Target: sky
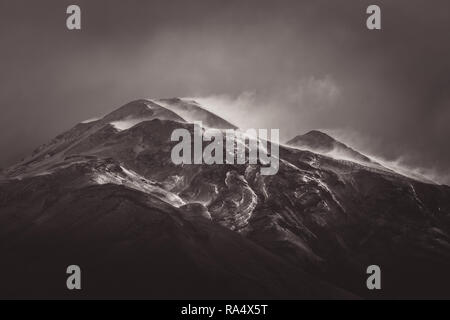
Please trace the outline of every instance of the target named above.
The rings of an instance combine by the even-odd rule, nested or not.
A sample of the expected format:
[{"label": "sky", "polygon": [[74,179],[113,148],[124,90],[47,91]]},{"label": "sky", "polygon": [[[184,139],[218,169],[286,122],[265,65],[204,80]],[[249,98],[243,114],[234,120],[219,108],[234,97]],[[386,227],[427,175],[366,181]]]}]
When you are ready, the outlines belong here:
[{"label": "sky", "polygon": [[[0,167],[6,167],[19,160],[38,146],[83,120],[105,114],[132,100],[142,98],[193,97],[210,109],[239,126],[250,128],[279,128],[281,138],[286,140],[313,129],[323,130],[364,153],[425,173],[440,182],[450,183],[450,58],[450,20],[448,0],[372,0],[304,0],[286,1],[246,0],[138,1],[101,0],[89,1],[42,0],[38,1],[0,0]],[[69,32],[66,27],[66,9],[71,3],[81,6],[82,30]],[[375,3],[381,8],[382,30],[366,29],[366,7]]]}]

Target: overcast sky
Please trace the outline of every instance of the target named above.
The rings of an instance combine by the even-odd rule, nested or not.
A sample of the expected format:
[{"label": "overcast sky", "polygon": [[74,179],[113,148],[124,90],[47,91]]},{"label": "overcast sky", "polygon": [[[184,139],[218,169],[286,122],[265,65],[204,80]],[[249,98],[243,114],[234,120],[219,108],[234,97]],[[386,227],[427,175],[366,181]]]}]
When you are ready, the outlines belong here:
[{"label": "overcast sky", "polygon": [[[124,1],[0,0],[0,166],[5,167],[30,152],[35,147],[83,120],[106,113],[131,100],[146,97],[197,97],[217,113],[243,127],[280,128],[282,138],[287,139],[312,129],[326,130],[364,152],[413,167],[427,169],[442,181],[449,181],[450,157],[449,139],[450,135],[450,1],[409,0],[383,1],[348,0],[268,1],[260,0]],[[79,4],[82,10],[82,31],[68,31],[65,25],[66,7],[70,4]],[[370,31],[365,28],[366,9],[369,4],[378,4],[382,10],[382,31]]]}]

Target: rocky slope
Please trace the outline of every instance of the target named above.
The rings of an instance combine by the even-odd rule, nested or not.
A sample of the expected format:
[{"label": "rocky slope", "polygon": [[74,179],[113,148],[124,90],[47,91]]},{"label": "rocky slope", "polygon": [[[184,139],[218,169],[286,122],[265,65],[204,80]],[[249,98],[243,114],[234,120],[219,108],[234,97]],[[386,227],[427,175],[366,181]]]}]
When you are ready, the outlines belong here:
[{"label": "rocky slope", "polygon": [[[361,162],[346,161],[294,147],[280,146],[280,169],[274,176],[260,176],[259,165],[174,165],[169,155],[175,143],[170,140],[172,130],[183,127],[192,132],[192,121],[199,120],[209,127],[234,128],[232,124],[205,110],[196,101],[175,98],[162,100],[136,100],[97,120],[79,124],[38,149],[24,161],[6,170],[0,184],[0,252],[5,259],[1,266],[6,295],[66,296],[64,265],[80,263],[88,278],[84,294],[89,296],[190,297],[288,297],[292,298],[383,297],[450,297],[450,277],[446,272],[450,266],[450,187],[420,182],[374,165],[367,165],[371,160],[347,147],[346,152],[359,154]],[[379,264],[383,272],[383,292],[370,292],[365,288],[366,269],[369,264]],[[337,142],[313,133],[315,143],[335,148]],[[310,134],[297,141],[312,141]]]}]

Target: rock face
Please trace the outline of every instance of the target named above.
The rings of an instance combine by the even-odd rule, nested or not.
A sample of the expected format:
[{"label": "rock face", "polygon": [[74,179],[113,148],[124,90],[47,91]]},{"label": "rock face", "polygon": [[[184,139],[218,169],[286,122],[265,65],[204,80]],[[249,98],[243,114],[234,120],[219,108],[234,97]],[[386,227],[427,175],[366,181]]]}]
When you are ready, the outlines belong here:
[{"label": "rock face", "polygon": [[[137,100],[120,108],[101,119],[79,124],[38,149],[28,158],[5,171],[0,183],[0,271],[1,295],[7,297],[73,297],[74,293],[65,289],[65,267],[76,263],[82,268],[85,285],[80,295],[91,297],[206,298],[321,298],[364,297],[450,297],[450,187],[420,182],[377,166],[363,164],[371,160],[361,154],[358,162],[340,160],[309,151],[280,146],[280,168],[275,176],[261,176],[259,165],[173,165],[169,154],[176,143],[169,140],[172,130],[182,127],[193,132],[192,121],[201,121],[208,126],[235,128],[232,124],[205,110],[194,101],[175,98],[162,100]],[[359,153],[320,133],[310,133],[296,140],[313,147],[339,147],[350,152]],[[366,267],[372,264],[381,266],[383,292],[371,292],[366,289]]]}]

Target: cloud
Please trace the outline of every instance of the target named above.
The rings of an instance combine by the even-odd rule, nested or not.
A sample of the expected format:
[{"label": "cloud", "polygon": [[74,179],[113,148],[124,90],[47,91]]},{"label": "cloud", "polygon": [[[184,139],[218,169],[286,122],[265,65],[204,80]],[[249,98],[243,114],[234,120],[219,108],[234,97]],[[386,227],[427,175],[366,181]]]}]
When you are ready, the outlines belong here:
[{"label": "cloud", "polygon": [[341,96],[341,89],[330,74],[323,77],[317,77],[313,76],[296,80],[295,85],[284,87],[274,87],[263,92],[245,91],[235,96],[227,94],[215,94],[204,96],[188,97],[195,100],[207,109],[215,113],[243,129],[254,128],[273,128],[280,129],[282,139],[289,139],[298,134],[311,129],[311,125],[317,125],[319,115],[326,114],[331,110],[335,110]]},{"label": "cloud", "polygon": [[321,109],[326,109],[335,107],[341,93],[337,84],[330,75],[326,75],[324,78],[309,77],[309,78],[300,80],[294,91],[289,87],[287,94],[292,104],[297,105],[304,109],[305,108],[314,109],[317,111]]},{"label": "cloud", "polygon": [[375,150],[383,148],[384,140],[380,138],[369,137],[360,132],[347,128],[342,128],[338,129],[323,129],[323,131],[338,140],[364,154],[385,167],[405,176],[426,182],[433,182],[439,184],[443,184],[450,185],[450,174],[437,167],[426,167],[417,164],[417,158],[421,155],[416,155],[410,152],[398,155],[394,158],[388,159],[379,153],[378,154]]},{"label": "cloud", "polygon": [[[331,75],[320,78],[314,77],[299,80],[296,85],[283,90],[274,90],[259,94],[253,91],[245,91],[236,96],[224,94],[217,94],[205,96],[188,97],[195,100],[208,110],[243,129],[255,128],[280,129],[280,135],[285,139],[289,139],[296,135],[305,133],[311,129],[318,129],[327,133],[342,142],[373,159],[387,168],[406,176],[423,181],[450,185],[450,175],[437,168],[428,168],[415,164],[416,156],[411,153],[398,155],[394,158],[388,159],[377,150],[383,150],[385,139],[366,135],[349,127],[333,128],[325,128],[319,118],[335,112],[340,112],[337,105],[342,95],[342,91]],[[339,158],[344,156],[335,152],[329,155]]]},{"label": "cloud", "polygon": [[256,98],[256,93],[248,91],[242,93],[237,96],[233,96],[225,94],[215,94],[202,97],[190,97],[187,99],[192,99],[198,102],[206,109],[218,115],[243,129],[250,128],[258,128],[258,125],[261,125],[260,117],[254,111],[264,106],[258,105]]}]

